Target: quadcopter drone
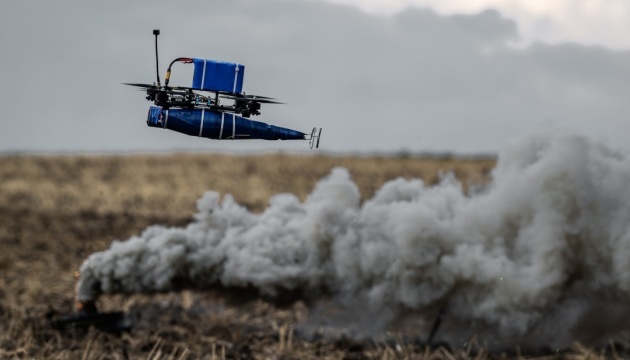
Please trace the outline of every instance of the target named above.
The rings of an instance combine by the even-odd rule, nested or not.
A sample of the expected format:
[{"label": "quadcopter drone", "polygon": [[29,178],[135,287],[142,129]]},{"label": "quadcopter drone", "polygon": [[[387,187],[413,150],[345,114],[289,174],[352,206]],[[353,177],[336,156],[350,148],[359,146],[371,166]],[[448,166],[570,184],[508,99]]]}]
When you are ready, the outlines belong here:
[{"label": "quadcopter drone", "polygon": [[[321,130],[314,127],[310,134],[249,119],[250,116],[260,115],[261,104],[283,104],[272,97],[245,94],[242,90],[245,68],[242,64],[206,59],[182,57],[177,58],[170,63],[166,72],[164,86],[160,83],[157,43],[160,30],[154,30],[155,40],[157,82],[153,84],[131,83],[124,84],[146,89],[146,99],[154,103],[149,109],[147,121],[148,126],[167,129],[193,136],[222,140],[224,139],[309,140],[310,146],[318,148]],[[191,87],[177,86],[169,86],[172,66],[176,63],[193,64],[194,70]],[[221,99],[232,100],[232,104],[225,105],[221,103]]]}]

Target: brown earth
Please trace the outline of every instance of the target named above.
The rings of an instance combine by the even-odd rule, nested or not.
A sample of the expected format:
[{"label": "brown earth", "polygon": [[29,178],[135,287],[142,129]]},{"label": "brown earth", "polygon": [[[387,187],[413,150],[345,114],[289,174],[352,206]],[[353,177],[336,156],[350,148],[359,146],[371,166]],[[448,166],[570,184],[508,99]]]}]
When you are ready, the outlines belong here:
[{"label": "brown earth", "polygon": [[[196,210],[196,201],[207,190],[233,194],[236,201],[257,212],[264,209],[269,198],[276,193],[291,192],[305,200],[317,181],[336,166],[347,167],[366,200],[385,182],[398,177],[423,179],[430,184],[436,183],[442,173],[451,172],[466,186],[486,182],[495,163],[495,159],[461,159],[450,157],[355,157],[272,154],[260,155],[175,154],[171,155],[67,156],[0,156],[0,319],[0,358],[162,359],[289,358],[361,359],[366,358],[393,359],[489,358],[507,356],[488,353],[472,341],[467,348],[449,351],[442,347],[427,348],[416,342],[392,335],[391,341],[379,342],[354,340],[342,334],[330,334],[324,337],[302,336],[294,328],[308,317],[308,308],[299,301],[283,307],[243,294],[224,295],[224,291],[190,292],[154,295],[107,296],[97,303],[100,311],[126,311],[134,324],[128,332],[112,334],[92,328],[57,331],[50,326],[49,319],[74,312],[73,291],[79,266],[90,253],[106,249],[113,240],[128,238],[152,224],[179,226],[187,224]],[[614,354],[614,347],[595,352],[577,345],[562,357],[584,359]],[[234,301],[246,295],[247,301]]]}]

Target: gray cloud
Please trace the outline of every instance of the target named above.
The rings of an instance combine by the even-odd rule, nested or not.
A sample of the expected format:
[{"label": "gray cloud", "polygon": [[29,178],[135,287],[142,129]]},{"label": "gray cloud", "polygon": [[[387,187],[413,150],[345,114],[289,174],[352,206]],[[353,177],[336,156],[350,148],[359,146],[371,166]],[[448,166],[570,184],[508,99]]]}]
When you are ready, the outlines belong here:
[{"label": "gray cloud", "polygon": [[[324,127],[323,150],[339,151],[410,150],[443,150],[463,152],[495,151],[516,135],[546,127],[568,128],[600,138],[626,150],[625,140],[630,103],[624,100],[630,89],[630,53],[576,45],[536,45],[520,50],[507,45],[520,37],[514,22],[491,10],[475,15],[442,16],[428,9],[412,9],[390,17],[365,14],[353,8],[315,1],[239,0],[227,2],[188,1],[184,4],[150,1],[93,3],[12,2],[0,15],[0,38],[3,54],[0,95],[3,112],[0,150],[137,150],[158,149],[239,150],[306,150],[306,143],[218,142],[145,127],[144,122],[147,106],[142,93],[119,84],[123,82],[152,82],[155,77],[151,29],[161,28],[160,48],[162,72],[170,60],[178,56],[207,57],[239,62],[246,65],[245,91],[279,98],[289,105],[264,107],[260,120],[305,131],[315,125]],[[182,65],[175,68],[172,83],[189,84],[191,69]]]}]

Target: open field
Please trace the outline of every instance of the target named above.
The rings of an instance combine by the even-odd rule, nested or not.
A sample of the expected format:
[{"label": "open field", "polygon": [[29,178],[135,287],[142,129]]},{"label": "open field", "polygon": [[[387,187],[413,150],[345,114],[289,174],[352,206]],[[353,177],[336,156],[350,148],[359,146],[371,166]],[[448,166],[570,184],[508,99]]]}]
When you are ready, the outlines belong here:
[{"label": "open field", "polygon": [[[447,352],[444,348],[427,349],[401,338],[391,343],[360,342],[342,336],[306,339],[294,331],[296,325],[308,318],[308,308],[299,301],[283,308],[255,298],[238,301],[238,294],[223,295],[219,290],[202,293],[188,291],[161,295],[105,296],[97,304],[102,311],[126,310],[135,321],[131,332],[118,336],[91,330],[86,333],[78,331],[58,332],[48,326],[46,315],[72,312],[76,272],[84,258],[93,252],[105,249],[114,239],[126,239],[152,224],[179,226],[187,224],[196,210],[195,202],[207,190],[233,194],[236,201],[254,211],[262,211],[271,195],[290,191],[305,200],[317,181],[336,166],[346,167],[359,187],[363,199],[369,198],[384,182],[398,177],[421,178],[430,184],[437,182],[441,173],[451,170],[465,186],[486,181],[495,164],[493,159],[423,158],[407,157],[340,157],[275,154],[261,155],[176,154],[172,155],[86,156],[0,156],[0,308],[0,358],[149,358],[153,359],[220,358],[375,358],[383,359],[424,358],[488,358],[483,349],[472,342],[468,349]],[[600,355],[577,345],[564,357],[577,359],[596,358]]]}]

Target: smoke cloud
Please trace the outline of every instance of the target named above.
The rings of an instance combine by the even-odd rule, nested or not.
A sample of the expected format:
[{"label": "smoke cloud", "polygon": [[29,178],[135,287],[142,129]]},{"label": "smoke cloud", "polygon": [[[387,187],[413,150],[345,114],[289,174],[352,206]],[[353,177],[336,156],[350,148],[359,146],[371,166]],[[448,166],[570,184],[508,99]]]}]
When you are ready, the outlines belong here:
[{"label": "smoke cloud", "polygon": [[396,179],[385,184],[372,198],[361,204],[359,191],[346,169],[336,168],[318,184],[304,203],[291,193],[273,196],[266,211],[255,215],[226,195],[222,202],[217,192],[207,192],[199,201],[195,220],[184,228],[148,227],[141,235],[113,243],[108,250],[92,254],[80,269],[81,277],[77,288],[79,301],[94,300],[102,293],[126,293],[168,291],[185,287],[202,289],[218,285],[226,287],[253,287],[271,298],[295,290],[313,300],[324,294],[352,307],[354,301],[376,313],[399,314],[445,308],[447,317],[467,329],[487,329],[499,342],[508,339],[546,339],[562,345],[578,337],[598,339],[630,321],[626,304],[630,299],[630,159],[582,136],[530,136],[512,143],[500,153],[490,184],[468,195],[452,176],[447,175],[436,186],[428,186],[418,179]]}]

